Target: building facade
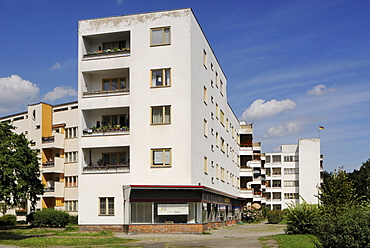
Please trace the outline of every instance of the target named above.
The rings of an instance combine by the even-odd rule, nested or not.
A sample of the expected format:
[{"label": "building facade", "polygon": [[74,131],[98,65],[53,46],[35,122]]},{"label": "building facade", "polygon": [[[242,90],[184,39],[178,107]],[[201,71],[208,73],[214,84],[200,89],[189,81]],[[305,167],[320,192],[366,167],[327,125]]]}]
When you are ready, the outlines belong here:
[{"label": "building facade", "polygon": [[[40,198],[36,205],[36,209],[47,208],[53,208],[67,211],[71,214],[77,214],[78,208],[78,192],[77,188],[78,184],[78,158],[77,154],[78,150],[78,102],[73,102],[54,106],[44,103],[40,103],[28,106],[28,111],[0,118],[0,121],[9,122],[17,128],[13,131],[18,134],[24,133],[27,139],[31,141],[31,148],[37,149],[40,161],[41,179],[45,187],[45,193]],[[25,201],[17,208],[10,211],[20,217],[17,219],[24,219],[30,209],[29,202]]]},{"label": "building facade", "polygon": [[290,145],[282,145],[280,153],[266,153],[266,161],[265,165],[266,175],[266,207],[270,209],[286,209],[290,203],[296,205],[305,201],[309,203],[314,203],[318,204],[318,198],[314,195],[318,195],[318,188],[322,182],[321,174],[323,171],[323,158],[320,154],[320,139],[299,139],[298,144]]},{"label": "building facade", "polygon": [[78,78],[80,129],[82,133],[79,139],[79,224],[83,230],[106,228],[135,232],[156,231],[175,232],[189,228],[188,232],[201,232],[204,223],[228,221],[240,219],[240,212],[243,201],[239,197],[238,134],[238,121],[228,104],[226,90],[227,80],[191,9],[176,10],[79,21],[79,63]]}]

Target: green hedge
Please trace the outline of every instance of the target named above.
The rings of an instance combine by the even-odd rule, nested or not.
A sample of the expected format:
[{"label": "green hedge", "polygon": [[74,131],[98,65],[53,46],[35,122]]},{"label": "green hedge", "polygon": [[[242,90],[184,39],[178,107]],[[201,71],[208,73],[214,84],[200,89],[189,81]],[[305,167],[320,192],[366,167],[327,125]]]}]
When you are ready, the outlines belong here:
[{"label": "green hedge", "polygon": [[0,218],[0,225],[16,225],[17,217],[15,215],[7,214],[1,217]]},{"label": "green hedge", "polygon": [[29,221],[30,222],[32,226],[39,227],[64,227],[69,223],[70,219],[70,215],[64,211],[56,210],[49,208],[45,208],[47,209],[42,209],[41,211],[37,211],[27,216],[27,221]]},{"label": "green hedge", "polygon": [[272,224],[276,224],[283,220],[283,212],[280,210],[271,210],[267,212],[267,215],[268,223]]}]

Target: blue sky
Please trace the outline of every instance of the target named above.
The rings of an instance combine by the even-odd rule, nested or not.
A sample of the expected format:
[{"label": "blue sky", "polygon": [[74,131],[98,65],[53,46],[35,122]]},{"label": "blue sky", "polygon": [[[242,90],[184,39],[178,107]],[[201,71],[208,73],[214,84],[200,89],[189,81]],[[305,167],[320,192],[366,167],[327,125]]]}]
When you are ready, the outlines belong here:
[{"label": "blue sky", "polygon": [[155,0],[0,0],[0,48],[0,116],[27,110],[26,105],[42,101],[55,104],[77,100],[77,38],[78,20],[191,7],[207,37],[228,79],[228,100],[238,118],[254,124],[255,141],[262,141],[263,152],[276,152],[281,144],[296,144],[300,138],[319,138],[319,125],[326,127],[320,133],[325,170],[331,171],[343,165],[348,172],[357,168],[370,157],[370,0],[329,1],[317,0],[303,1],[273,0],[259,1]]}]

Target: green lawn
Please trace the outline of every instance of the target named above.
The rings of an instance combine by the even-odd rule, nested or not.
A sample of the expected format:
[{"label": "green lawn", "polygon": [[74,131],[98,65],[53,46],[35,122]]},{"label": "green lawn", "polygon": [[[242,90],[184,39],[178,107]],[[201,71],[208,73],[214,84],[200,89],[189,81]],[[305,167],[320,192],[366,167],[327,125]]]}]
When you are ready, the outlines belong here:
[{"label": "green lawn", "polygon": [[303,248],[315,248],[315,242],[319,242],[315,236],[307,234],[305,235],[297,235],[277,234],[279,235],[275,235],[267,237],[263,237],[259,239],[262,242],[263,248],[267,248],[272,247],[270,244],[271,240],[276,240],[279,246],[279,248],[298,248],[296,247]]},{"label": "green lawn", "polygon": [[94,232],[79,232],[77,227],[67,227],[63,229],[43,228],[33,228],[17,227],[12,229],[0,231],[0,245],[13,245],[27,247],[37,247],[60,246],[97,246],[95,245],[110,247],[120,247],[131,247],[128,245],[121,245],[135,241],[134,239],[126,239],[114,237],[112,232],[108,231]]}]

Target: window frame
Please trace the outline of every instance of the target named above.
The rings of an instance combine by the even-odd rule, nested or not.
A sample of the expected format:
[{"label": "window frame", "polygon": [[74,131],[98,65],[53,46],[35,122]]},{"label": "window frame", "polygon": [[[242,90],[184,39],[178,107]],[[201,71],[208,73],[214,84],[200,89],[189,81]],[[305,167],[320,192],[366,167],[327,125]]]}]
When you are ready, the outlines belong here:
[{"label": "window frame", "polygon": [[[115,197],[99,197],[98,200],[98,215],[101,216],[114,216],[115,214]],[[110,210],[109,199],[113,199],[113,213],[110,212]],[[101,204],[103,199],[105,200],[105,212],[102,212]]]},{"label": "window frame", "polygon": [[[165,168],[172,167],[172,148],[152,148],[150,151],[151,164],[151,168],[160,168],[167,167]],[[156,151],[162,151],[162,164],[154,164],[155,159],[155,155],[154,155]],[[169,164],[166,164],[166,151],[169,151]]]},{"label": "window frame", "polygon": [[[151,28],[150,31],[150,46],[153,47],[158,46],[171,45],[171,27],[169,26],[164,26],[166,27],[161,27]],[[157,31],[155,30],[162,30],[161,35],[162,33],[162,37],[161,39],[162,43],[153,43],[153,31]],[[169,41],[167,42],[165,42],[165,29],[168,29],[169,31]]]},{"label": "window frame", "polygon": [[[115,91],[122,91],[129,88],[128,87],[127,77],[118,77],[116,78],[103,78],[102,81],[102,91],[114,92]],[[109,90],[105,90],[104,87],[105,82],[103,81],[108,80],[110,81],[110,88]],[[116,89],[112,89],[112,80],[113,80],[116,79],[117,81],[117,87]],[[124,86],[125,86],[124,88],[120,88],[120,81],[118,81],[122,79],[124,79]]]},{"label": "window frame", "polygon": [[78,151],[72,151],[70,152],[65,152],[64,157],[65,158],[65,162],[63,163],[77,163],[78,161]]},{"label": "window frame", "polygon": [[[151,116],[150,114],[151,119],[150,121],[151,125],[167,125],[171,124],[171,115],[172,117],[171,105],[165,105],[161,106],[151,106]],[[156,108],[162,108],[162,122],[153,122],[153,109]],[[169,109],[169,120],[170,121],[166,122],[166,110],[167,106]]]},{"label": "window frame", "polygon": [[[102,166],[116,165],[112,163],[112,156],[113,154],[116,155],[123,155],[125,164],[119,164],[121,163],[117,164],[120,166],[124,165],[123,166],[127,165],[127,155],[126,157],[127,153],[125,152],[113,152],[109,153],[102,153]],[[110,163],[108,164],[103,163],[105,162],[104,157],[106,155],[110,155]],[[117,156],[117,161],[120,161],[119,157]]]},{"label": "window frame", "polygon": [[[160,68],[158,69],[151,69],[150,72],[150,88],[160,88],[171,87],[172,85],[172,72],[171,68]],[[162,71],[162,77],[164,80],[162,79],[162,85],[157,85],[153,86],[153,72],[156,71]],[[165,85],[166,77],[166,71],[169,71],[169,85]]]}]

